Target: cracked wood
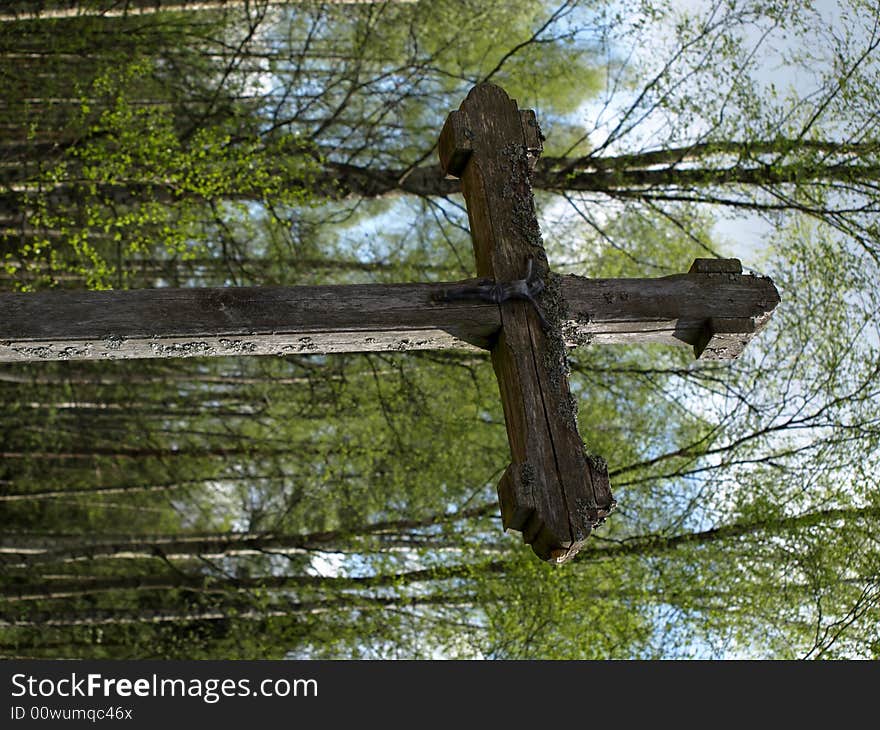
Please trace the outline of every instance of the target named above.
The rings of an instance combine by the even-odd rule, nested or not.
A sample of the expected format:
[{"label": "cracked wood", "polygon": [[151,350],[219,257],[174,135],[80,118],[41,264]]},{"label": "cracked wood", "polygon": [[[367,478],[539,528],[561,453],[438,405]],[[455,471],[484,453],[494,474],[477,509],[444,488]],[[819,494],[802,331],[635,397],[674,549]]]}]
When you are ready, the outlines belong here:
[{"label": "cracked wood", "polygon": [[[310,354],[431,349],[489,349],[501,326],[501,312],[496,305],[471,300],[437,304],[434,293],[470,282],[453,283],[260,288],[158,289],[102,292],[56,291],[22,294],[0,294],[0,363],[43,360],[155,358],[201,356]],[[720,274],[694,273],[643,279],[591,279],[575,276],[560,276],[560,323],[566,346],[652,342],[698,347],[706,336],[711,321],[735,317],[752,325],[746,340],[762,328],[780,299],[771,279],[727,272]],[[724,357],[736,356],[737,352],[723,352]]]}]

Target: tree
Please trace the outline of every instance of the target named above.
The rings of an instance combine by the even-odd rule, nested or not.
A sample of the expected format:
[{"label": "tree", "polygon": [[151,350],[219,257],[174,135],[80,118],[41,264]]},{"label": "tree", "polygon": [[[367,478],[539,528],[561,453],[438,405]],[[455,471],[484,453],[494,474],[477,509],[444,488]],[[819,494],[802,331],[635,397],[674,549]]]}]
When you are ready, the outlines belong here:
[{"label": "tree", "polygon": [[[321,159],[340,164],[412,164],[431,154],[438,127],[468,77],[512,80],[512,92],[537,89],[563,111],[571,108],[595,83],[582,31],[567,31],[562,24],[574,9],[570,1],[551,11],[532,1],[512,5],[458,2],[369,6],[353,12],[311,5],[291,6],[285,14],[268,13],[264,7],[219,16],[176,14],[164,20],[74,18],[63,21],[82,27],[71,48],[58,47],[58,57],[73,52],[99,61],[74,67],[85,72],[66,114],[44,134],[23,124],[16,148],[31,164],[13,167],[0,211],[8,226],[6,268],[21,283],[31,271],[32,287],[54,284],[54,272],[77,274],[92,286],[122,286],[138,272],[139,259],[160,256],[178,261],[209,254],[219,260],[247,259],[251,238],[288,260],[291,247],[301,251],[310,226],[301,205],[316,196],[337,196],[336,185],[317,179]],[[21,102],[27,109],[56,99],[58,94],[39,91]],[[107,22],[116,24],[128,44],[122,48],[105,39]],[[241,284],[240,273],[225,267],[214,275]],[[27,33],[22,47],[38,49],[37,34]],[[502,30],[492,18],[503,7],[507,23]],[[569,82],[577,77],[583,87],[572,95]],[[527,63],[529,75],[516,73]],[[8,33],[16,40],[14,23]]]}]

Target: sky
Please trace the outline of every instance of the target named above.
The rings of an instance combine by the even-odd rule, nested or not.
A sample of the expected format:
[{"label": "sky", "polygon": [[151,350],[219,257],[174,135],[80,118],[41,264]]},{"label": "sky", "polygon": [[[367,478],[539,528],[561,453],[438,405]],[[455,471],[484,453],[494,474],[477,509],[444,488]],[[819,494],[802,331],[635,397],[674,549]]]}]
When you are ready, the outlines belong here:
[{"label": "sky", "polygon": [[[713,230],[713,239],[720,244],[724,254],[742,259],[744,270],[765,273],[761,269],[768,242],[773,233],[771,225],[759,215],[738,210],[734,216],[718,215]],[[782,60],[782,55],[795,49],[793,39],[776,36],[762,46],[763,62],[753,77],[766,87],[774,85],[780,93],[790,89],[802,97],[808,94],[815,87],[815,77],[785,65]],[[674,35],[673,24],[652,23],[643,42],[634,48],[620,49],[627,54],[632,53],[631,59],[634,65],[659,60],[658,50]],[[587,121],[588,129],[599,116],[604,120],[591,136],[592,145],[600,143],[610,127],[618,120],[614,113],[602,108],[603,99],[591,99],[579,109],[576,116]],[[674,12],[699,14],[715,3],[708,0],[668,0]],[[832,24],[838,11],[838,0],[803,0],[815,11],[821,14],[828,24]],[[641,126],[641,138],[646,139],[659,132],[659,118],[648,118]],[[634,94],[626,94],[619,91],[615,93],[618,108],[634,98]],[[759,42],[759,34],[756,30],[744,37],[751,45]],[[555,217],[562,213],[561,207],[552,211],[548,218]],[[629,151],[622,146],[608,151]],[[629,13],[630,22],[635,21],[635,14]],[[620,7],[628,7],[628,3],[621,2]]]}]

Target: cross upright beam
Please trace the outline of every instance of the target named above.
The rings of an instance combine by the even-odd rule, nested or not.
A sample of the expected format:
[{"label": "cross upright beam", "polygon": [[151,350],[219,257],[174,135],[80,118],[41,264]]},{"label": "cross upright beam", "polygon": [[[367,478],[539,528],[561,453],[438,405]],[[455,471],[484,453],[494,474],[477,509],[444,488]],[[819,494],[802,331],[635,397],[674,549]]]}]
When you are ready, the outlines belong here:
[{"label": "cross upright beam", "polygon": [[501,304],[502,329],[490,352],[499,383],[512,459],[498,486],[504,528],[520,530],[539,558],[562,563],[576,554],[594,527],[602,522],[615,506],[605,462],[587,453],[577,428],[575,400],[569,390],[566,348],[562,334],[559,291],[553,287],[534,206],[529,163],[540,150],[540,135],[533,112],[522,112],[500,87],[484,83],[472,89],[458,110],[449,115],[439,138],[440,164],[445,174],[460,177],[467,208],[478,276],[499,282],[520,279],[531,262],[548,288],[542,300],[547,322],[530,302],[511,300]]}]

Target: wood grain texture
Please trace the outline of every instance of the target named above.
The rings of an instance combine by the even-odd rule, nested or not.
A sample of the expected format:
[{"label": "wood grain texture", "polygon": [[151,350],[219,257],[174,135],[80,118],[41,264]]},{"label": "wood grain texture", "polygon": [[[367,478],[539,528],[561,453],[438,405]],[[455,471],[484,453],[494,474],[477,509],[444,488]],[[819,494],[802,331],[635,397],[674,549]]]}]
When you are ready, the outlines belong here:
[{"label": "wood grain texture", "polygon": [[[588,457],[577,430],[575,402],[569,391],[565,348],[558,315],[545,333],[531,304],[512,300],[501,305],[502,329],[491,355],[501,392],[512,462],[498,488],[504,527],[522,531],[524,539],[541,559],[562,563],[575,555],[596,525],[602,521],[614,506],[606,467],[602,462]],[[450,114],[439,140],[440,167],[449,174],[460,175],[468,212],[478,276],[505,282],[523,277],[528,260],[532,259],[540,276],[547,277],[548,265],[535,212],[530,182],[529,148],[534,150],[537,136],[529,127],[530,115],[521,114],[516,104],[497,85],[481,84],[472,89],[458,111]]]},{"label": "wood grain texture", "polygon": [[169,289],[98,292],[53,292],[0,295],[0,361],[208,356],[255,354],[310,354],[363,351],[399,351],[446,348],[488,348],[500,322],[497,305],[485,304],[446,305],[432,300],[444,284],[404,284],[392,285]]},{"label": "wood grain texture", "polygon": [[[159,289],[106,292],[55,291],[30,294],[0,294],[0,362],[78,359],[108,359],[204,356],[310,354],[428,349],[490,349],[501,326],[501,310],[494,304],[470,301],[440,302],[431,297],[447,288],[477,283],[472,280],[450,283],[269,288]],[[771,279],[739,274],[684,274],[652,279],[588,279],[571,275],[558,277],[560,326],[566,345],[656,343],[691,346],[702,359],[736,357],[749,339],[762,330],[780,299]]]},{"label": "wood grain texture", "polygon": [[[693,348],[696,356],[702,359],[731,359],[739,355],[749,340],[764,328],[780,300],[778,291],[770,278],[738,273],[689,273],[649,279],[587,279],[575,276],[560,276],[562,332],[568,345],[597,344],[630,344],[640,342],[687,345]],[[719,260],[718,268],[734,269],[740,262],[734,260]]]}]

